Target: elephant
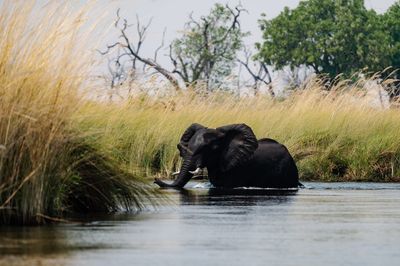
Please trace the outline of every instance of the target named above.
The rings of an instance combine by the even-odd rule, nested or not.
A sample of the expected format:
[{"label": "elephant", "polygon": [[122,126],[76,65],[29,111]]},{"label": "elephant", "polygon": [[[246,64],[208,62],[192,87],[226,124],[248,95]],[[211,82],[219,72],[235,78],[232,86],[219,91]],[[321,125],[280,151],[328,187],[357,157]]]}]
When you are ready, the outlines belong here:
[{"label": "elephant", "polygon": [[207,168],[209,180],[212,185],[217,188],[255,187],[262,188],[297,188],[300,186],[297,167],[293,158],[285,146],[272,139],[266,138],[258,140],[250,127],[245,124],[233,124],[215,128],[208,128],[200,124],[194,123],[185,130],[177,147],[183,160],[181,168],[177,174],[177,178],[173,182],[169,184],[156,178],[154,182],[162,188],[183,188],[192,177],[200,172],[202,168]]}]

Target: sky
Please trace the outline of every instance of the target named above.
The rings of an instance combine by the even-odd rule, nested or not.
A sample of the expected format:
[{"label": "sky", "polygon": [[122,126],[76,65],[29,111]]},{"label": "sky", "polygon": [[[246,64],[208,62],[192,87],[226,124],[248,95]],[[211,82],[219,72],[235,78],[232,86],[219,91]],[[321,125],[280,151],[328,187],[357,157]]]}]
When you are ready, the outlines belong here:
[{"label": "sky", "polygon": [[[172,40],[179,37],[185,24],[188,20],[189,15],[192,13],[194,18],[198,18],[209,13],[210,9],[217,3],[228,4],[233,7],[240,3],[247,11],[241,14],[240,21],[243,31],[247,31],[251,33],[244,41],[247,47],[254,49],[254,43],[262,41],[262,34],[259,28],[258,21],[261,17],[262,12],[266,15],[266,19],[271,19],[277,16],[285,7],[294,8],[299,4],[300,0],[65,0],[69,6],[77,10],[89,3],[90,9],[88,26],[94,21],[98,26],[94,32],[94,45],[98,50],[105,51],[108,45],[115,43],[118,39],[119,33],[113,26],[116,18],[116,11],[120,8],[120,14],[122,18],[126,18],[130,24],[135,24],[137,15],[140,19],[141,23],[145,23],[152,18],[152,23],[148,30],[146,38],[141,50],[140,55],[146,58],[154,58],[154,52],[160,45],[164,30],[166,28],[165,44],[165,48],[159,51],[157,62],[167,69],[172,70],[173,68],[168,55],[169,52],[168,47]],[[380,14],[384,12],[397,0],[364,0],[365,4],[368,9],[373,9]],[[108,75],[107,58],[96,52],[100,60],[98,67],[95,71],[102,75]],[[61,3],[63,0],[36,0],[38,8],[48,2]],[[133,43],[135,43],[136,34],[135,27],[131,27],[128,34]],[[273,80],[280,75],[272,71]],[[241,72],[245,81],[248,77],[245,72]],[[4,1],[16,1],[14,0],[0,0],[0,3]]]},{"label": "sky", "polygon": [[[104,20],[114,20],[117,8],[121,8],[121,15],[127,18],[130,23],[135,22],[136,13],[142,22],[146,22],[151,18],[153,18],[142,52],[145,57],[153,57],[154,50],[160,45],[164,29],[167,29],[165,41],[168,44],[175,38],[179,36],[184,24],[188,19],[189,14],[193,11],[193,16],[197,18],[208,13],[215,3],[229,3],[232,7],[239,3],[239,0],[229,0],[225,1],[211,0],[118,0],[110,1],[105,0],[96,2],[100,5],[102,4],[107,5],[107,13],[104,17]],[[261,17],[261,13],[265,13],[267,19],[271,19],[279,14],[285,6],[295,8],[299,2],[298,0],[241,0],[240,2],[244,8],[249,11],[241,16],[241,23],[243,30],[251,32],[251,35],[244,41],[251,46],[256,42],[261,40],[261,32],[258,26],[258,19]],[[385,12],[387,8],[393,4],[396,0],[365,0],[365,4],[368,9],[373,8],[379,13]],[[167,57],[161,57],[168,52],[166,50],[160,53],[160,63],[170,63]],[[110,28],[111,33],[107,35],[110,43],[115,36]],[[133,37],[134,31],[131,32]]]}]

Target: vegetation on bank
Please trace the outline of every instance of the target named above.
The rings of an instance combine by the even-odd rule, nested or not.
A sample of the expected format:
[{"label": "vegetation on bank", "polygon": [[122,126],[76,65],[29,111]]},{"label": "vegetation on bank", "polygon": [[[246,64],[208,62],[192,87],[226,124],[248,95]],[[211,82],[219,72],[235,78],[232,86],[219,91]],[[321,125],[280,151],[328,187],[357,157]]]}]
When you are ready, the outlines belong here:
[{"label": "vegetation on bank", "polygon": [[302,180],[327,181],[368,181],[381,182],[400,181],[400,111],[396,108],[383,109],[370,106],[371,98],[363,97],[368,80],[361,80],[356,84],[351,85],[345,82],[338,83],[330,92],[324,90],[323,81],[314,80],[309,83],[306,89],[294,92],[289,98],[279,101],[266,96],[239,98],[235,95],[223,93],[213,93],[204,95],[189,92],[167,97],[158,98],[142,96],[133,97],[122,103],[90,103],[81,111],[86,115],[79,118],[77,125],[83,131],[87,128],[97,128],[98,133],[94,140],[101,150],[117,160],[138,175],[168,177],[171,172],[179,169],[179,155],[176,146],[183,132],[191,123],[196,122],[211,127],[235,123],[245,123],[252,127],[258,138],[267,137],[273,138],[285,144],[296,159]]},{"label": "vegetation on bank", "polygon": [[50,4],[37,11],[34,3],[4,1],[0,9],[0,224],[39,224],[70,213],[110,212],[122,209],[133,210],[142,208],[146,203],[152,203],[157,193],[149,183],[153,176],[168,177],[171,172],[179,169],[180,160],[176,146],[182,133],[191,123],[196,122],[212,127],[235,123],[245,123],[252,127],[259,138],[271,137],[285,144],[298,162],[302,180],[337,181],[400,181],[400,112],[397,108],[375,109],[361,99],[364,92],[363,87],[368,81],[360,79],[358,83],[338,82],[328,93],[325,89],[323,82],[317,79],[310,81],[303,90],[296,91],[284,100],[260,95],[256,97],[240,98],[235,94],[226,92],[172,91],[161,97],[136,94],[120,102],[105,102],[92,100],[97,86],[89,78],[93,65],[85,30],[84,12],[70,12],[68,8]]},{"label": "vegetation on bank", "polygon": [[[400,0],[395,1],[383,14],[378,14],[375,10],[366,8],[364,0],[303,0],[294,8],[285,7],[279,15],[273,18],[263,14],[258,21],[262,38],[248,47],[244,38],[251,34],[241,27],[241,20],[246,12],[246,7],[239,4],[233,7],[216,3],[206,15],[190,14],[178,37],[164,46],[164,41],[154,49],[154,59],[147,58],[142,48],[150,44],[145,40],[151,25],[151,20],[146,24],[141,23],[138,17],[136,22],[129,21],[118,12],[114,26],[119,37],[105,47],[102,53],[109,61],[108,85],[111,90],[118,90],[120,84],[137,81],[142,73],[151,75],[155,72],[167,79],[178,91],[194,85],[205,84],[208,91],[224,88],[251,86],[256,95],[263,87],[267,87],[272,97],[278,96],[273,78],[277,73],[286,83],[287,88],[297,89],[312,76],[317,75],[326,79],[326,89],[330,88],[334,80],[341,79],[357,79],[357,74],[361,72],[370,77],[379,72],[382,79],[400,79],[400,51]],[[170,67],[157,61],[157,54],[164,49],[169,51]],[[397,86],[385,87],[392,98],[400,96],[400,85],[397,80]]]},{"label": "vegetation on bank", "polygon": [[104,154],[88,140],[91,133],[80,131],[74,127],[72,118],[82,109],[82,89],[90,85],[87,80],[91,65],[85,49],[81,49],[88,43],[82,43],[83,25],[84,18],[82,12],[72,13],[58,5],[50,4],[38,11],[34,3],[4,1],[0,10],[0,224],[35,224],[50,221],[55,217],[74,212],[108,212],[123,209],[139,209],[154,195],[154,191],[148,187],[146,182],[138,178],[118,164],[115,159]]},{"label": "vegetation on bank", "polygon": [[[257,58],[269,65],[273,65],[277,69],[289,68],[293,71],[294,69],[307,67],[317,74],[323,74],[332,80],[339,75],[348,79],[361,70],[375,73],[389,67],[396,69],[400,68],[399,60],[400,50],[400,37],[399,33],[400,25],[400,1],[394,2],[384,14],[378,14],[375,10],[366,8],[364,0],[309,0],[300,2],[297,7],[292,9],[287,7],[276,17],[269,20],[264,17],[259,22],[263,35],[263,41],[255,45],[258,49]],[[398,79],[400,73],[391,71],[381,73],[383,77],[393,76]],[[396,95],[400,93],[396,90]]]}]

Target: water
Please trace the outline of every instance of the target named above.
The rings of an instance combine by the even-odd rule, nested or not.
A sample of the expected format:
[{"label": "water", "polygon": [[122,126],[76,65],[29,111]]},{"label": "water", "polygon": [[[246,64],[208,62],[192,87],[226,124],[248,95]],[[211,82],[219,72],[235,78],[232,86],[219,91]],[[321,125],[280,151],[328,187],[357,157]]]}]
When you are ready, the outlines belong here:
[{"label": "water", "polygon": [[92,218],[96,221],[80,224],[60,225],[41,227],[0,227],[0,265],[207,265],[400,265],[400,184],[346,183],[305,183],[307,188],[294,192],[278,193],[273,191],[251,190],[211,191],[193,182],[189,184],[190,188],[182,193],[175,191],[167,191],[176,202],[163,207],[156,211],[149,211],[138,214],[125,214]]}]

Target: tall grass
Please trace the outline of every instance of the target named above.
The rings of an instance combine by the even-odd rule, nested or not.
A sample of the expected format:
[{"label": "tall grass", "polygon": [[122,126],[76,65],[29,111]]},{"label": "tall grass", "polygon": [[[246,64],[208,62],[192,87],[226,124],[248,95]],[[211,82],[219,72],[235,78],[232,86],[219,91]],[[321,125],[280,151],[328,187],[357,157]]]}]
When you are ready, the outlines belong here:
[{"label": "tall grass", "polygon": [[88,137],[71,126],[72,119],[82,106],[82,89],[89,86],[88,77],[91,66],[84,28],[85,16],[84,9],[73,12],[64,5],[53,2],[41,7],[33,1],[3,1],[0,8],[0,223],[16,223],[29,224],[40,223],[69,211],[113,211],[123,207],[129,208],[142,207],[143,199],[149,198],[152,194],[143,181],[126,172],[111,158],[101,153],[87,141]]},{"label": "tall grass", "polygon": [[273,100],[265,96],[250,98],[241,98],[224,93],[213,93],[206,96],[188,92],[167,97],[158,98],[142,96],[137,96],[118,104],[104,104],[94,103],[86,105],[82,112],[87,116],[78,118],[77,123],[81,129],[98,127],[99,133],[95,140],[99,147],[133,172],[138,174],[155,175],[166,177],[173,171],[179,169],[179,158],[176,146],[182,133],[191,123],[196,122],[211,127],[234,123],[245,123],[252,127],[259,138],[266,137],[274,138],[287,146],[296,159],[302,180],[345,181],[400,181],[400,109],[374,109],[365,97],[365,85],[372,82],[360,79],[356,84],[344,82],[338,83],[330,92],[326,91],[322,83],[317,79],[310,82],[305,90],[296,92],[284,100]]},{"label": "tall grass", "polygon": [[141,208],[155,193],[141,177],[161,176],[166,177],[179,168],[180,161],[176,147],[182,133],[191,123],[196,122],[211,127],[234,123],[245,123],[252,127],[259,138],[266,137],[274,138],[287,146],[296,159],[303,180],[354,181],[400,181],[400,111],[396,109],[375,109],[360,100],[364,79],[353,85],[343,82],[337,84],[329,94],[318,80],[311,81],[305,90],[296,92],[284,100],[273,100],[262,95],[251,98],[239,98],[234,95],[220,92],[201,94],[189,91],[164,95],[160,97],[138,95],[117,103],[93,101],[83,95],[85,90],[92,91],[93,85],[88,77],[92,68],[85,29],[85,14],[84,9],[73,12],[64,5],[47,5],[40,9],[32,1],[3,1],[0,11],[0,223],[20,223],[24,224],[41,223],[68,212],[116,211],[120,209]]}]

